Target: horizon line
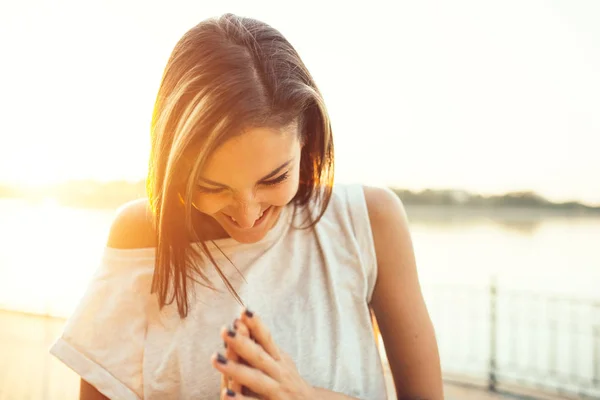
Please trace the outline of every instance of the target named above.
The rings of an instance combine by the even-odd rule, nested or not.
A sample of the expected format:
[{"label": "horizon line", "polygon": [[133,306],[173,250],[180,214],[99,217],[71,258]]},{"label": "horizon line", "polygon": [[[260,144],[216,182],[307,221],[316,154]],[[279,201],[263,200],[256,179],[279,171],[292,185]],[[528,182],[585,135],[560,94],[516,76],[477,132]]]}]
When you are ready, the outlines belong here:
[{"label": "horizon line", "polygon": [[[600,201],[585,201],[581,199],[574,198],[562,201],[553,200],[532,189],[523,189],[506,191],[486,192],[470,190],[462,188],[451,187],[443,188],[435,188],[429,187],[417,189],[413,189],[396,185],[383,185],[376,185],[374,186],[386,187],[392,190],[398,190],[411,192],[417,194],[429,191],[441,193],[446,192],[463,193],[470,196],[480,196],[485,198],[494,197],[499,197],[517,194],[528,194],[536,196],[547,202],[559,205],[569,203],[574,203],[595,208],[600,206]],[[110,179],[110,180],[90,178],[84,178],[80,179],[72,179],[57,181],[50,183],[42,183],[30,184],[32,183],[17,184],[6,181],[0,181],[0,189],[35,190],[46,190],[56,188],[63,186],[76,185],[85,183],[98,185],[123,184],[134,185],[145,184],[145,178],[139,179]],[[0,198],[9,197],[0,194]],[[366,182],[357,182],[355,183],[368,184]],[[344,183],[350,183],[345,181]]]}]

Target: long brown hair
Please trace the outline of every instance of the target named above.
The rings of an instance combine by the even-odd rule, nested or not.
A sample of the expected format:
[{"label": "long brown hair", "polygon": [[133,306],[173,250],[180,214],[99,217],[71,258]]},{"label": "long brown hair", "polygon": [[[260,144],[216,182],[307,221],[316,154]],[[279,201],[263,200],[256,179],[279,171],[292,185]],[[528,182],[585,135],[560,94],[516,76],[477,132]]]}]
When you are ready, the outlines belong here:
[{"label": "long brown hair", "polygon": [[[154,107],[151,129],[151,150],[147,189],[157,238],[156,261],[151,291],[158,294],[160,307],[176,302],[181,318],[187,316],[189,305],[189,289],[194,282],[213,287],[207,276],[198,265],[197,254],[191,245],[191,241],[200,243],[201,253],[213,266],[237,300],[241,300],[211,255],[201,231],[195,230],[192,221],[192,195],[202,167],[212,152],[226,140],[248,128],[257,127],[281,128],[297,120],[299,134],[303,144],[300,166],[300,183],[298,191],[292,202],[297,206],[314,206],[318,210],[308,226],[314,226],[324,213],[331,195],[334,157],[330,121],[322,96],[310,74],[296,51],[280,32],[263,22],[226,13],[221,17],[204,20],[184,34],[175,47],[166,65]],[[191,165],[186,162],[186,158],[193,160]]]}]

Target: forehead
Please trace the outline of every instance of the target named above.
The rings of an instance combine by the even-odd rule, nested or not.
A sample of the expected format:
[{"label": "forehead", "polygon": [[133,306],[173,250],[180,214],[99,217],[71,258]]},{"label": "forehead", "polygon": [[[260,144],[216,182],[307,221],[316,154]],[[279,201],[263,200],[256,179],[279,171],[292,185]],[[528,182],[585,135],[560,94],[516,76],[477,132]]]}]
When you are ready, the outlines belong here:
[{"label": "forehead", "polygon": [[296,124],[281,128],[255,128],[247,129],[241,134],[228,140],[215,150],[208,160],[201,172],[201,177],[228,185],[246,184],[250,181],[254,182],[267,174],[284,163],[300,154],[300,143]]}]

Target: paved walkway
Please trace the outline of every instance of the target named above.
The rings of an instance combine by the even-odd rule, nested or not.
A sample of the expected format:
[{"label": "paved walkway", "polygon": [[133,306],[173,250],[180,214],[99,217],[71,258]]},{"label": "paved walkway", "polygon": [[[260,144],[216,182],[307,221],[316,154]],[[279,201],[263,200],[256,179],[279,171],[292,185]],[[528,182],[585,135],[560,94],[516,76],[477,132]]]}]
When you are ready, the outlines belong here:
[{"label": "paved walkway", "polygon": [[[66,400],[78,398],[79,377],[53,357],[48,354],[48,349],[61,331],[65,320],[32,316],[15,313],[0,311],[0,400],[18,400],[22,399],[39,400]],[[445,384],[445,394],[447,400],[482,400],[501,399],[505,397],[483,391],[449,384]],[[388,384],[391,384],[391,375],[387,373]],[[390,400],[394,395],[392,391]]]},{"label": "paved walkway", "polygon": [[[487,400],[506,399],[506,397],[501,395],[492,393],[472,387],[461,385],[445,383],[444,386],[444,390],[445,400]],[[386,371],[386,378],[388,389],[388,400],[393,400],[396,398],[391,374],[388,369]]]},{"label": "paved walkway", "polygon": [[498,394],[494,394],[489,392],[466,387],[457,385],[451,385],[447,384],[444,386],[445,396],[445,400],[483,400],[502,399],[506,399],[506,397]]}]

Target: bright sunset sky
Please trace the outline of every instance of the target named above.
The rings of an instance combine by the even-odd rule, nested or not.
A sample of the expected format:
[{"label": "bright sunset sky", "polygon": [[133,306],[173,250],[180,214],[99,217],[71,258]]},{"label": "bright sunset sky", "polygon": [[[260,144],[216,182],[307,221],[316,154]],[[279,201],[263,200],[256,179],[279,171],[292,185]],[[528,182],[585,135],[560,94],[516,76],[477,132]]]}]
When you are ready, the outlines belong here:
[{"label": "bright sunset sky", "polygon": [[331,116],[335,135],[338,179],[411,188],[459,188],[485,193],[532,189],[555,200],[576,199],[600,204],[600,0],[537,1],[533,0],[379,1],[344,2],[330,1],[125,1],[23,0],[0,3],[0,182],[33,184],[80,178],[111,179],[143,179],[147,163],[149,128],[152,107],[162,71],[174,44],[186,30],[203,19],[229,11],[261,19],[280,30],[298,50],[324,94]]}]

